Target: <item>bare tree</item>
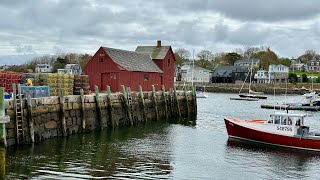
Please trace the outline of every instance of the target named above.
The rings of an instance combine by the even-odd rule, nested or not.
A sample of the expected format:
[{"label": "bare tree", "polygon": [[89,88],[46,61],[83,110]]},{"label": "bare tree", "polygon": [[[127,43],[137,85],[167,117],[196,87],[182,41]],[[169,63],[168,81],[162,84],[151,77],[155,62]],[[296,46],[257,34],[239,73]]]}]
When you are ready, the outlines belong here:
[{"label": "bare tree", "polygon": [[190,59],[191,54],[190,51],[187,50],[183,48],[178,48],[180,49],[175,50],[175,53],[179,55],[182,60],[186,60]]}]

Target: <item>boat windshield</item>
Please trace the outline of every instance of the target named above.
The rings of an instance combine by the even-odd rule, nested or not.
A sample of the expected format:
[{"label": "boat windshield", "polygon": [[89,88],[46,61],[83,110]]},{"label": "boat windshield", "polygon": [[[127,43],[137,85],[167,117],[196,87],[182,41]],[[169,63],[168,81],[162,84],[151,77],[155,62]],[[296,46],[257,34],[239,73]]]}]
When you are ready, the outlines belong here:
[{"label": "boat windshield", "polygon": [[295,116],[288,114],[290,115],[286,114],[282,115],[272,114],[269,119],[268,122],[268,123],[272,124],[283,125],[288,125],[303,126],[304,123],[303,118],[305,116],[301,115],[297,115]]}]

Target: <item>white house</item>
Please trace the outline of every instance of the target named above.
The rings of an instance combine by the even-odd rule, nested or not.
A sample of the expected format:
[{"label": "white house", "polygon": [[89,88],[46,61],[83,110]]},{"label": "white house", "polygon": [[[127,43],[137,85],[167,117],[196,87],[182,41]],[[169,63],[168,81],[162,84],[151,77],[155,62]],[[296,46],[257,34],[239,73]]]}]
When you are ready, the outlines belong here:
[{"label": "white house", "polygon": [[269,83],[269,72],[265,70],[258,70],[256,74],[254,75],[254,79],[256,79],[257,83]]},{"label": "white house", "polygon": [[76,75],[80,75],[82,74],[82,70],[80,65],[78,64],[66,64],[64,69],[59,69],[57,70],[59,74],[69,74]]},{"label": "white house", "polygon": [[281,65],[269,65],[269,83],[286,82],[287,78],[288,80],[289,72],[289,68],[286,66],[279,64]]},{"label": "white house", "polygon": [[35,72],[38,73],[48,73],[52,72],[52,67],[48,64],[37,64],[35,67]]},{"label": "white house", "polygon": [[[209,83],[211,75],[210,70],[204,68],[198,67],[195,66],[193,69],[191,65],[183,65],[181,68],[181,81],[190,82],[200,82]],[[192,79],[193,76],[193,81]]]},{"label": "white house", "polygon": [[279,64],[281,65],[269,65],[269,71],[261,70],[257,71],[257,72],[254,77],[257,81],[257,83],[277,83],[286,82],[287,78],[288,80],[289,72],[289,68],[286,66]]}]

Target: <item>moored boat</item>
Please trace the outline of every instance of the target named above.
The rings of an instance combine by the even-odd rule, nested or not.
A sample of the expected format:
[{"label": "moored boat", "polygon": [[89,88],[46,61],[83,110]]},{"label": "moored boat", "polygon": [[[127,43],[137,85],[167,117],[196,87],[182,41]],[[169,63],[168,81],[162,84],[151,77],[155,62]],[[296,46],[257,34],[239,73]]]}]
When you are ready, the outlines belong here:
[{"label": "moored boat", "polygon": [[207,98],[208,96],[209,95],[204,92],[197,92],[196,95],[197,98]]},{"label": "moored boat", "polygon": [[241,97],[237,98],[230,98],[230,100],[238,100],[251,101],[258,101],[259,99],[260,98],[256,98],[244,97],[243,98]]},{"label": "moored boat", "polygon": [[224,119],[229,138],[234,138],[249,141],[279,146],[307,150],[320,151],[320,133],[313,132],[309,132],[309,127],[304,125],[305,114],[272,113],[270,116],[269,120],[259,120],[255,119],[247,120],[239,120],[231,118],[226,118]]},{"label": "moored boat", "polygon": [[243,97],[243,98],[247,97],[251,98],[266,99],[267,99],[267,96],[258,94],[253,94],[247,93],[249,94],[239,94],[239,97]]}]

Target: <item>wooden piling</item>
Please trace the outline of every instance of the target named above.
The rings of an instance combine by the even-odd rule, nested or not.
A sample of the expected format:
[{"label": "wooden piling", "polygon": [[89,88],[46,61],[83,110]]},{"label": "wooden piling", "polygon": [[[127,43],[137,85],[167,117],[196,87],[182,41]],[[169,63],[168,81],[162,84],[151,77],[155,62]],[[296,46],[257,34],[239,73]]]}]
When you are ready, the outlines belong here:
[{"label": "wooden piling", "polygon": [[99,92],[98,86],[95,85],[95,95],[96,105],[97,117],[99,125],[101,130],[103,129],[102,120],[102,116],[101,109],[100,105]]},{"label": "wooden piling", "polygon": [[153,105],[155,108],[156,119],[158,122],[159,118],[159,113],[158,109],[156,96],[155,89],[154,85],[152,85],[152,97]]},{"label": "wooden piling", "polygon": [[5,168],[6,164],[5,159],[6,150],[5,148],[7,144],[6,145],[5,124],[3,123],[6,123],[10,121],[10,117],[9,116],[5,116],[5,111],[4,94],[4,88],[2,87],[0,87],[0,179],[6,179],[5,176]]},{"label": "wooden piling", "polygon": [[192,86],[192,92],[193,98],[194,112],[195,117],[197,114],[197,105],[196,90],[196,86]]},{"label": "wooden piling", "polygon": [[179,102],[176,90],[175,86],[173,90],[174,92],[174,98],[176,102],[176,111],[180,120],[181,117],[181,114]]},{"label": "wooden piling", "polygon": [[121,85],[121,88],[123,96],[124,103],[125,109],[127,113],[128,118],[131,126],[133,126],[133,120],[130,108],[128,102],[127,95],[124,85]]},{"label": "wooden piling", "polygon": [[84,93],[83,89],[80,89],[80,98],[81,102],[80,111],[81,120],[82,124],[81,122],[82,128],[82,132],[84,132],[86,127],[86,121],[85,116],[84,112],[85,114],[84,103]]},{"label": "wooden piling", "polygon": [[166,120],[168,120],[168,114],[167,99],[167,95],[166,94],[164,85],[162,85],[162,93],[164,100],[164,105],[165,107],[164,108],[165,112]]},{"label": "wooden piling", "polygon": [[108,108],[109,119],[111,123],[111,127],[113,128],[115,127],[114,125],[114,121],[112,112],[112,108],[111,93],[110,86],[107,86],[106,90],[107,88],[106,94],[107,92],[107,104],[108,104],[107,108]]},{"label": "wooden piling", "polygon": [[65,115],[65,111],[64,107],[65,97],[63,96],[63,92],[64,91],[60,90],[59,98],[60,114],[59,112],[60,116],[60,120],[62,125],[62,132],[63,136],[66,136],[67,135],[66,130],[66,124]]},{"label": "wooden piling", "polygon": [[27,118],[29,127],[30,137],[33,144],[35,142],[34,137],[34,120],[32,114],[32,110],[31,97],[29,92],[27,95]]},{"label": "wooden piling", "polygon": [[139,89],[140,103],[140,109],[142,110],[143,114],[143,119],[145,123],[147,120],[146,111],[145,106],[144,95],[142,90],[142,86],[140,85],[139,84]]},{"label": "wooden piling", "polygon": [[190,116],[190,110],[188,97],[187,92],[187,87],[184,87],[184,95],[187,109],[187,111],[188,119]]}]

